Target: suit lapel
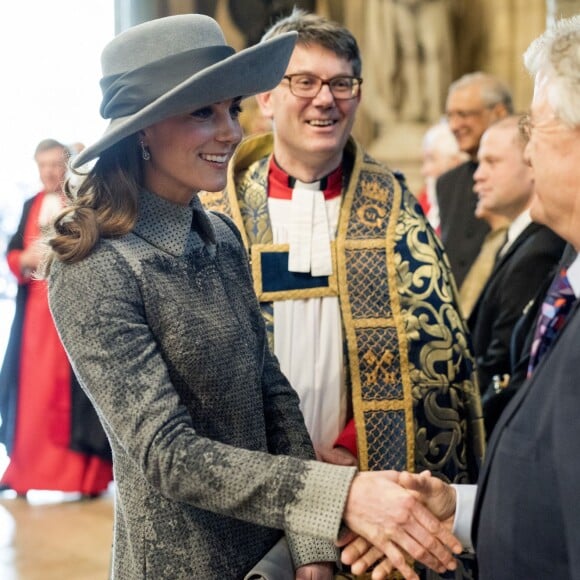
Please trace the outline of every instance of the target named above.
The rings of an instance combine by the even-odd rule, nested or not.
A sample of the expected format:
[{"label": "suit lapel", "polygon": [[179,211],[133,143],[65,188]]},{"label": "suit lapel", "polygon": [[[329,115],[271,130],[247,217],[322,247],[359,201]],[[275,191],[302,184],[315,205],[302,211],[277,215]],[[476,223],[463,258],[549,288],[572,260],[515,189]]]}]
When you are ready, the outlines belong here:
[{"label": "suit lapel", "polygon": [[531,222],[520,234],[514,241],[503,256],[498,257],[497,261],[493,270],[491,276],[495,275],[495,271],[501,269],[504,265],[523,244],[543,226]]}]

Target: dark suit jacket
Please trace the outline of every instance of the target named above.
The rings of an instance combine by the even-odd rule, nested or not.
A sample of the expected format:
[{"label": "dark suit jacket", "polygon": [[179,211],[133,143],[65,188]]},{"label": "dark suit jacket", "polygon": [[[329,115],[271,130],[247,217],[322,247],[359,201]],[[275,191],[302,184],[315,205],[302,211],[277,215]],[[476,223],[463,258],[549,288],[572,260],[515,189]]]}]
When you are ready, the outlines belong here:
[{"label": "dark suit jacket", "polygon": [[[546,279],[551,279],[554,269],[561,257],[565,244],[563,240],[546,227],[531,223],[517,238],[503,257],[498,260],[468,320],[468,325],[471,330],[485,417],[486,417],[486,405],[494,396],[492,381],[493,374],[511,374],[510,347],[512,332],[525,307],[534,297]],[[486,421],[486,428],[488,435],[493,426]]]},{"label": "dark suit jacket", "polygon": [[524,313],[518,320],[512,333],[510,344],[510,377],[508,386],[487,400],[485,406],[485,420],[488,436],[497,422],[501,414],[511,399],[524,383],[526,379],[530,356],[530,352],[538,316],[540,308],[555,275],[563,267],[568,267],[574,260],[577,254],[573,247],[568,244],[565,249],[559,264],[553,269],[553,273],[545,279],[535,297],[524,309]]},{"label": "dark suit jacket", "polygon": [[572,313],[550,349],[537,366],[531,379],[525,382],[501,416],[489,444],[479,481],[472,533],[478,556],[481,580],[548,579],[568,580],[580,578],[580,463],[577,459],[580,438],[578,373],[580,366],[580,309],[578,299]]},{"label": "dark suit jacket", "polygon": [[475,217],[474,213],[477,201],[477,197],[473,191],[474,182],[473,177],[474,173],[477,168],[477,162],[468,161],[443,174],[438,179],[436,185],[436,191],[440,214],[441,228],[441,238],[445,246],[452,270],[458,287],[460,287],[466,275],[478,254],[484,239],[490,228],[486,222]]}]

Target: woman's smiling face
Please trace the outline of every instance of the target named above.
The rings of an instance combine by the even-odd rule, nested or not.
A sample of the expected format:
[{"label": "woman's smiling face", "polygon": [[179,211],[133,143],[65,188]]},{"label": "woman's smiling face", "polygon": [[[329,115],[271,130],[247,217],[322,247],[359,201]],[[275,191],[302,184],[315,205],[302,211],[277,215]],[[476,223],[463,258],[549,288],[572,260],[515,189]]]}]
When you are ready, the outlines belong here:
[{"label": "woman's smiling face", "polygon": [[152,125],[141,132],[141,140],[150,153],[150,159],[144,162],[144,186],[159,196],[181,204],[187,204],[195,193],[200,190],[219,191],[225,188],[227,177],[227,166],[235,149],[242,137],[242,131],[238,119],[240,111],[240,98],[206,106],[193,112],[174,116]]}]

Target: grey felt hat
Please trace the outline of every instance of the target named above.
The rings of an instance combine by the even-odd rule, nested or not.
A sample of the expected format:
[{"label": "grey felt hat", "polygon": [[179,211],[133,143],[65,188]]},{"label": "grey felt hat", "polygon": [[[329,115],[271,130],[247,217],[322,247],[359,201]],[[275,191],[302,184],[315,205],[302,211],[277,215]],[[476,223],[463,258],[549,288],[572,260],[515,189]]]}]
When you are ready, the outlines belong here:
[{"label": "grey felt hat", "polygon": [[82,151],[73,162],[74,167],[78,167],[96,158],[105,150],[126,137],[168,117],[234,98],[248,96],[271,89],[279,83],[285,71],[296,41],[297,33],[287,33],[236,53],[226,42],[219,25],[210,17],[198,14],[184,14],[152,20],[128,29],[120,34],[107,44],[101,56],[102,73],[101,86],[103,97],[100,111],[103,118],[112,120],[100,139]]}]

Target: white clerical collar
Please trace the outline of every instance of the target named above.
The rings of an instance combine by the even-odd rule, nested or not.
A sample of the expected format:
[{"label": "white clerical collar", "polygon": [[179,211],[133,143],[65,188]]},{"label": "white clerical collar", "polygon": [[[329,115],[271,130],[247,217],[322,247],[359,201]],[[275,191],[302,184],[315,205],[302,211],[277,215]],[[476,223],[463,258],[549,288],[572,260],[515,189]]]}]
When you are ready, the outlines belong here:
[{"label": "white clerical collar", "polygon": [[526,209],[517,217],[513,220],[508,229],[506,241],[502,247],[499,255],[501,256],[505,255],[510,247],[521,234],[532,222],[529,209]]},{"label": "white clerical collar", "polygon": [[304,273],[309,273],[313,276],[328,276],[332,274],[332,264],[329,228],[324,195],[320,187],[320,181],[312,183],[302,183],[296,179],[292,192],[289,231],[289,271]]}]

